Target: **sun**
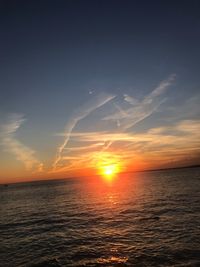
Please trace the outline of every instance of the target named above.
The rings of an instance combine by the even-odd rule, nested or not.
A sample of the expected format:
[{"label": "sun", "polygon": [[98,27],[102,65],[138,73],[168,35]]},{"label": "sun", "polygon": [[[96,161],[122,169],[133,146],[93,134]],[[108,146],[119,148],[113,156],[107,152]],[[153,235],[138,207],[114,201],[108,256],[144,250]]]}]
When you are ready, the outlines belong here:
[{"label": "sun", "polygon": [[116,164],[112,164],[110,165],[106,165],[101,167],[101,175],[103,176],[104,180],[109,181],[109,182],[113,180],[115,178],[119,171],[119,166]]},{"label": "sun", "polygon": [[116,165],[110,165],[108,166],[104,166],[103,169],[104,175],[111,176],[115,174],[117,170],[116,169]]},{"label": "sun", "polygon": [[117,176],[117,175],[121,170],[122,162],[120,156],[114,153],[103,151],[105,152],[98,153],[95,157],[95,167],[98,173],[106,182],[110,182],[114,180]]}]

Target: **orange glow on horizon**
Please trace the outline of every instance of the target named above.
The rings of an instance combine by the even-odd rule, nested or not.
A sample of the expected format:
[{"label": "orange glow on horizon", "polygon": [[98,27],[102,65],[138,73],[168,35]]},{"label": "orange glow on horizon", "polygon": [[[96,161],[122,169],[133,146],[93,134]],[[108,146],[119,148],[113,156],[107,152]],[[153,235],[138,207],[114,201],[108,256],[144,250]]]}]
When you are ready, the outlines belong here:
[{"label": "orange glow on horizon", "polygon": [[119,170],[118,166],[113,164],[114,165],[110,165],[104,166],[102,168],[102,174],[106,181],[112,181],[116,175],[119,171]]},{"label": "orange glow on horizon", "polygon": [[105,181],[110,182],[111,182],[122,169],[122,162],[120,158],[116,155],[113,153],[105,152],[103,152],[98,155],[96,167],[98,171],[99,174],[103,177]]}]

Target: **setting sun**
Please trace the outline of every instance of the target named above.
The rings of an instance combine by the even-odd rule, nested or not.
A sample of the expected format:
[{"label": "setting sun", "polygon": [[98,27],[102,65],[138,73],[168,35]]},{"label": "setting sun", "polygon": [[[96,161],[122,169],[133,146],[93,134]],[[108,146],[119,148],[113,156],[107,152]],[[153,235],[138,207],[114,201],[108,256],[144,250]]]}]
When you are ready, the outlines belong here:
[{"label": "setting sun", "polygon": [[107,166],[105,169],[104,173],[106,174],[104,175],[112,175],[114,171],[114,167],[112,166]]},{"label": "setting sun", "polygon": [[97,169],[99,174],[105,179],[103,180],[109,181],[113,180],[116,176],[121,170],[122,163],[120,158],[119,155],[116,154],[111,152],[102,152],[95,155],[94,156],[96,163],[96,169]]},{"label": "setting sun", "polygon": [[109,165],[107,166],[103,166],[102,169],[102,173],[105,177],[109,178],[109,180],[116,174],[117,174],[119,170],[118,171],[118,166],[116,165]]}]

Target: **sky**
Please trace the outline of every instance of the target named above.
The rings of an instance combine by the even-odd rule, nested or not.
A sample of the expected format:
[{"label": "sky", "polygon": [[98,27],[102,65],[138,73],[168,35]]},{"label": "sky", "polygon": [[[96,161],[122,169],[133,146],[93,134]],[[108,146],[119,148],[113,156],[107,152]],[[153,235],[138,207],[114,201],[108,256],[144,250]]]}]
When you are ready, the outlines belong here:
[{"label": "sky", "polygon": [[200,110],[199,106],[200,94],[200,30],[199,1],[192,0],[140,1],[95,0],[91,1],[33,0],[26,1],[2,0],[0,4],[0,167],[0,183],[4,183],[43,179],[93,175],[102,167],[110,164],[118,166],[121,171],[130,171],[184,166],[200,164]]}]

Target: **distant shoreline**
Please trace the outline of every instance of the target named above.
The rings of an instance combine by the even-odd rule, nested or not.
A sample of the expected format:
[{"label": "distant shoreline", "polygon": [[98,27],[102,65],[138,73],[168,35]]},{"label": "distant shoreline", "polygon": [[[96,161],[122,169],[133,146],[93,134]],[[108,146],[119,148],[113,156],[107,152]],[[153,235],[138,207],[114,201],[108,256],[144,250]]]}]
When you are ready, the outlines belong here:
[{"label": "distant shoreline", "polygon": [[200,166],[200,165],[191,165],[189,166],[175,167],[164,168],[154,169],[151,170],[151,169],[139,171],[137,172],[151,172],[158,171],[171,170],[182,169],[195,168],[199,168]]},{"label": "distant shoreline", "polygon": [[[69,179],[82,178],[87,177],[89,176],[85,176],[77,177],[79,176],[75,176],[73,177],[59,178],[47,179],[35,180],[27,181],[23,181],[8,183],[0,183],[1,188],[2,187],[6,187],[13,184],[28,183],[42,182],[55,181],[60,181]],[[135,173],[150,172],[155,172],[171,170],[187,169],[192,168],[200,168],[200,165],[191,165],[189,166],[176,167],[168,168],[152,169],[142,170],[126,172],[122,172],[118,174],[121,174]]]}]

